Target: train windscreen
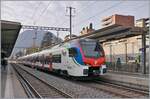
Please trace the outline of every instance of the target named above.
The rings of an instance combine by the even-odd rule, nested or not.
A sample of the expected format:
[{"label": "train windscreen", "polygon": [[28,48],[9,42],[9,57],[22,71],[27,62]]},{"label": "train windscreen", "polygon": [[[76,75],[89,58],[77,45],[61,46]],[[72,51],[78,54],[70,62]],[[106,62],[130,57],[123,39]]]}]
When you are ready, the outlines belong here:
[{"label": "train windscreen", "polygon": [[85,56],[85,57],[92,58],[96,58],[103,57],[104,56],[104,52],[102,47],[101,46],[98,42],[99,41],[80,41],[80,44],[82,49]]}]

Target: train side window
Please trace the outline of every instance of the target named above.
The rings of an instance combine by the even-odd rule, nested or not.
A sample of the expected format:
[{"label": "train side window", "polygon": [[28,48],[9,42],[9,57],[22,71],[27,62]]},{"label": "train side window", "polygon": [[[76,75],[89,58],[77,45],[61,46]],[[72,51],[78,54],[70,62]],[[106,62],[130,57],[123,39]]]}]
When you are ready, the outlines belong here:
[{"label": "train side window", "polygon": [[74,48],[69,48],[69,57],[75,57],[77,54],[77,50]]},{"label": "train side window", "polygon": [[36,62],[39,62],[39,56],[36,57]]},{"label": "train side window", "polygon": [[53,55],[52,58],[52,62],[55,63],[61,63],[61,55],[59,54],[55,55]]},{"label": "train side window", "polygon": [[45,63],[44,59],[45,61],[45,56],[43,55],[42,54],[39,58],[40,63],[44,64]]},{"label": "train side window", "polygon": [[49,63],[52,63],[52,54],[50,53],[48,57],[49,59]]},{"label": "train side window", "polygon": [[47,55],[45,59],[46,60],[46,64],[49,64],[49,57]]}]

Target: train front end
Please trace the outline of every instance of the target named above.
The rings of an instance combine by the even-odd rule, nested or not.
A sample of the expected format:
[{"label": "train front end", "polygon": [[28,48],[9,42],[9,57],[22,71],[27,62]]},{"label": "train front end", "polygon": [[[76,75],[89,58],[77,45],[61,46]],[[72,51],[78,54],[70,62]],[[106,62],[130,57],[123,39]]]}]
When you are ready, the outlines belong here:
[{"label": "train front end", "polygon": [[82,60],[84,64],[85,65],[89,67],[88,70],[84,70],[87,71],[83,73],[88,73],[88,76],[93,76],[104,75],[102,74],[106,73],[105,57],[104,51],[102,47],[97,40],[85,39],[83,39],[79,41],[80,49],[80,51],[82,55]]}]

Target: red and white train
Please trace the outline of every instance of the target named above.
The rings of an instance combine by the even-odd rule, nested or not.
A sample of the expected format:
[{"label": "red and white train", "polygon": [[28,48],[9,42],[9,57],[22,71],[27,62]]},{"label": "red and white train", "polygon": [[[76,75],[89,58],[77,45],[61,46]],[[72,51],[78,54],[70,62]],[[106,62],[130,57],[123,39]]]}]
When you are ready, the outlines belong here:
[{"label": "red and white train", "polygon": [[75,39],[73,40],[59,44],[49,49],[48,49],[38,52],[18,58],[18,61],[23,64],[30,65],[34,67],[40,68],[47,69],[50,71],[56,72],[58,73],[76,77],[90,76],[94,76],[103,75],[105,72],[106,74],[105,56],[104,51],[102,47],[97,40],[87,39]]}]

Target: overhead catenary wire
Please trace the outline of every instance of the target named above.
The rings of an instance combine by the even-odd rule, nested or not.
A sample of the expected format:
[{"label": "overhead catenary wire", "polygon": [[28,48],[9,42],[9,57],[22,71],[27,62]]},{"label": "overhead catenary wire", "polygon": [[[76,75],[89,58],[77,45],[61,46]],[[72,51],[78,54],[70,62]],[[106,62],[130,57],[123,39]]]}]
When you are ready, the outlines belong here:
[{"label": "overhead catenary wire", "polygon": [[[39,22],[42,15],[46,12],[49,7],[51,3],[51,1],[49,1],[48,5],[46,7],[41,13],[38,18],[37,17],[37,20],[36,20],[35,20],[33,24],[35,25],[36,24],[35,21],[37,22],[37,21],[38,20],[38,23]],[[36,46],[37,33],[37,30],[35,30],[35,37],[33,37],[33,43],[32,47],[35,48]]]},{"label": "overhead catenary wire", "polygon": [[89,20],[95,17],[100,14],[104,14],[102,13],[106,12],[111,9],[120,5],[123,1],[120,1],[122,2],[116,3],[113,5],[97,13],[90,17],[86,19],[81,21],[74,25],[73,26],[73,27],[77,26],[75,27],[81,26],[79,24],[86,22],[88,21],[86,20]]},{"label": "overhead catenary wire", "polygon": [[42,3],[41,4],[41,0],[38,5],[35,9],[31,17],[32,21],[33,19],[33,25],[34,23],[34,15],[35,17],[37,10],[38,12],[38,9]]},{"label": "overhead catenary wire", "polygon": [[[82,12],[80,11],[90,6],[91,5],[96,4],[94,3],[98,1],[95,1],[83,7],[83,9],[76,11],[77,13]],[[68,19],[67,19],[63,21],[60,25],[61,26],[65,24]],[[72,21],[72,23],[73,23],[73,22]]]},{"label": "overhead catenary wire", "polygon": [[[38,19],[38,22],[42,20],[40,20],[41,18],[41,16],[43,16],[45,12],[49,9],[51,2],[50,0],[48,4],[46,7],[41,13],[37,19],[36,22]],[[55,16],[56,12],[56,11],[51,13],[54,13],[50,15],[53,16],[58,17],[56,14]]]},{"label": "overhead catenary wire", "polygon": [[[141,8],[140,9],[144,7],[146,5],[144,4],[141,5],[137,7],[135,7],[131,10],[134,11],[138,12],[137,11],[137,9]],[[99,24],[99,22],[98,20],[97,24],[94,25],[97,25]]]},{"label": "overhead catenary wire", "polygon": [[[37,12],[39,5],[40,7],[41,2],[40,2],[36,8],[36,9],[32,15],[31,17],[33,20],[36,10]],[[24,43],[26,40],[27,39],[29,38],[27,37],[23,37],[25,38],[22,38],[21,42]],[[14,48],[13,51],[14,52],[16,48],[17,50],[18,47],[16,47],[16,43]],[[22,49],[25,50],[23,49],[28,48],[26,47],[22,48],[24,47],[19,47],[20,48],[18,49]],[[29,36],[31,35],[26,35]],[[24,30],[23,31],[24,33]]]},{"label": "overhead catenary wire", "polygon": [[[89,4],[88,4],[81,9],[82,10],[77,10],[76,13],[77,14],[90,6],[94,4],[96,4],[94,3],[98,1],[95,1],[93,2]],[[65,24],[68,19],[67,19],[63,21],[60,25],[60,26]]]},{"label": "overhead catenary wire", "polygon": [[[31,18],[33,19],[36,14],[36,13],[38,9],[42,3],[43,2],[39,2],[39,3],[34,12],[33,13]],[[49,0],[48,6],[44,9],[40,15],[37,20],[43,15],[48,8],[50,4],[50,2]],[[25,41],[27,39],[25,38],[22,40]],[[34,23],[33,23],[34,25],[36,24]],[[35,21],[34,20],[34,22],[35,22]]]},{"label": "overhead catenary wire", "polygon": [[44,9],[36,20],[37,21],[38,19],[38,23],[39,22],[42,15],[46,12],[49,7],[51,3],[51,2],[50,0],[46,8]]}]

